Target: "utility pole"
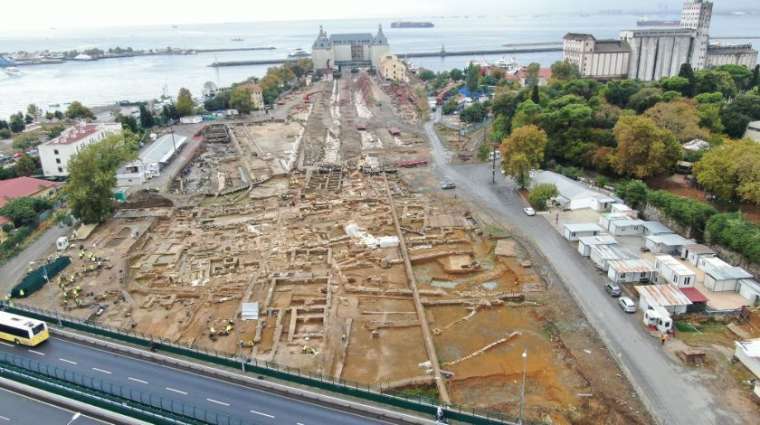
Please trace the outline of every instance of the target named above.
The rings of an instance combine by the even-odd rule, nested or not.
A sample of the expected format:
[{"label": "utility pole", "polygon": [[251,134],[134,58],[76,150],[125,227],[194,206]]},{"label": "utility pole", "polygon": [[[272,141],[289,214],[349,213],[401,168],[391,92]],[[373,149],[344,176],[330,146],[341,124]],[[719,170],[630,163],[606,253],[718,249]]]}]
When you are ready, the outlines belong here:
[{"label": "utility pole", "polygon": [[527,348],[522,352],[523,366],[523,377],[521,391],[521,397],[519,413],[519,419],[518,424],[523,425],[524,410],[525,398],[525,391],[527,368]]}]

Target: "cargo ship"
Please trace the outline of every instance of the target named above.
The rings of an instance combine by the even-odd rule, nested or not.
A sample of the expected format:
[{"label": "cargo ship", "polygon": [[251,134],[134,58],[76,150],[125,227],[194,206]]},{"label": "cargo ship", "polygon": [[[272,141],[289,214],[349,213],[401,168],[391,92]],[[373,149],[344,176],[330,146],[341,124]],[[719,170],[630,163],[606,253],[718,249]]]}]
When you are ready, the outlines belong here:
[{"label": "cargo ship", "polygon": [[401,21],[391,23],[391,28],[430,28],[434,27],[434,24],[430,22],[419,22]]},{"label": "cargo ship", "polygon": [[680,27],[680,21],[676,20],[657,20],[641,19],[637,21],[637,27]]}]

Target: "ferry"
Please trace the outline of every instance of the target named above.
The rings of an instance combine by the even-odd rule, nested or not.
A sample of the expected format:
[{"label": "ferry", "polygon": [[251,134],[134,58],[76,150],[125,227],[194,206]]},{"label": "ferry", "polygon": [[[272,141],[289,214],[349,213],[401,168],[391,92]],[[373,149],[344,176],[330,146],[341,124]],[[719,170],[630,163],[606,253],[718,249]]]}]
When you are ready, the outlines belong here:
[{"label": "ferry", "polygon": [[292,50],[290,54],[287,55],[288,59],[300,59],[312,57],[309,53],[304,50],[300,48],[295,48],[297,49]]},{"label": "ferry", "polygon": [[513,73],[519,70],[520,66],[515,57],[509,59],[503,58],[498,59],[494,62],[494,66],[503,69],[508,73]]}]

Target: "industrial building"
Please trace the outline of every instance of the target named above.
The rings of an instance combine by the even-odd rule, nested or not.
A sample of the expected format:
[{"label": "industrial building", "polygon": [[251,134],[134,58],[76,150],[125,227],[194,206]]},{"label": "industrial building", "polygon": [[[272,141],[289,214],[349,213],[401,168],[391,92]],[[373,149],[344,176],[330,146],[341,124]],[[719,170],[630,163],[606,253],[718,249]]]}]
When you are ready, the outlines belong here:
[{"label": "industrial building", "polygon": [[646,28],[620,31],[619,40],[598,40],[591,34],[568,33],[563,40],[563,59],[577,65],[583,76],[605,80],[620,78],[627,78],[645,81],[656,81],[662,78],[677,75],[682,64],[688,63],[696,70],[728,64],[746,65],[749,69],[756,65],[758,53],[750,44],[728,45],[710,44],[709,37],[713,3],[706,0],[687,0],[683,6],[680,21],[671,27]]},{"label": "industrial building", "polygon": [[380,25],[376,34],[364,33],[333,34],[329,36],[321,26],[318,36],[312,47],[312,59],[315,69],[320,70],[338,68],[346,66],[353,67],[378,67],[382,58],[390,54],[390,48],[386,37]]}]

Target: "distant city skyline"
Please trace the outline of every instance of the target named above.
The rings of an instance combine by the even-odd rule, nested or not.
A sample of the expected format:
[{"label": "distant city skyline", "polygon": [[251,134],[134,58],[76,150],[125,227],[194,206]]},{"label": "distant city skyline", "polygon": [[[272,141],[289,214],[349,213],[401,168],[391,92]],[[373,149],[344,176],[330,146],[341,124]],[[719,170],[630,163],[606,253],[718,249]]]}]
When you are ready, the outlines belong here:
[{"label": "distant city skyline", "polygon": [[[64,2],[49,0],[34,2],[34,8],[23,2],[11,2],[3,5],[4,19],[0,39],[5,31],[32,30],[55,28],[93,28],[115,26],[158,25],[173,25],[236,22],[374,18],[467,15],[473,16],[494,14],[499,15],[580,12],[595,12],[607,9],[638,10],[679,10],[683,0],[642,0],[622,6],[608,0],[534,0],[530,2],[511,0],[479,0],[472,2],[463,2],[456,0],[420,0],[413,2],[406,0],[386,0],[381,2],[346,0],[325,0],[318,2],[307,0],[294,0],[278,3],[238,0],[217,0],[212,3],[200,3],[172,0],[137,0],[115,7],[113,3],[96,0],[71,0]],[[757,0],[715,0],[715,11],[745,8],[758,8]]]}]

